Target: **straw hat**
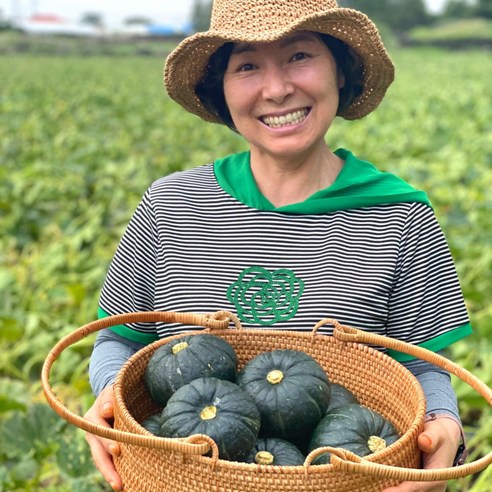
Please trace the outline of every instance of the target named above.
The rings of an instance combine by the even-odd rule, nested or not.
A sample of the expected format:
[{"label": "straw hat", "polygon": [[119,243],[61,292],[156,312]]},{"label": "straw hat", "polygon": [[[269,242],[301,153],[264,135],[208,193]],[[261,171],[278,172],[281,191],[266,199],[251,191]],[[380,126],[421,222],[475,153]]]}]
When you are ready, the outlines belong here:
[{"label": "straw hat", "polygon": [[169,95],[188,111],[210,122],[223,123],[204,107],[195,92],[195,86],[204,76],[210,56],[226,42],[264,42],[275,41],[295,31],[306,30],[328,34],[343,41],[358,54],[363,65],[363,90],[340,116],[346,119],[354,119],[361,118],[375,109],[382,100],[387,89],[394,79],[394,67],[383,45],[376,26],[365,14],[353,9],[339,7],[336,0],[214,0],[210,29],[205,32],[199,32],[183,40],[167,58],[164,74],[164,83]]}]

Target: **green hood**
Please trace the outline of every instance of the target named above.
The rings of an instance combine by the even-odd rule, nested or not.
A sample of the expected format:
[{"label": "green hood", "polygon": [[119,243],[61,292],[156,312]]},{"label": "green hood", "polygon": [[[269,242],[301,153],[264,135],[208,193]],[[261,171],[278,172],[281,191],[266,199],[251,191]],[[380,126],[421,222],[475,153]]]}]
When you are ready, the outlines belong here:
[{"label": "green hood", "polygon": [[319,214],[391,203],[412,202],[421,202],[432,206],[425,192],[416,189],[394,174],[379,171],[373,164],[359,159],[350,152],[344,149],[338,149],[335,154],[345,160],[345,164],[333,184],[327,188],[317,192],[302,202],[276,208],[263,196],[257,186],[251,171],[250,162],[250,152],[245,152],[231,155],[214,162],[214,171],[219,184],[225,191],[241,202],[255,209],[296,214]]}]

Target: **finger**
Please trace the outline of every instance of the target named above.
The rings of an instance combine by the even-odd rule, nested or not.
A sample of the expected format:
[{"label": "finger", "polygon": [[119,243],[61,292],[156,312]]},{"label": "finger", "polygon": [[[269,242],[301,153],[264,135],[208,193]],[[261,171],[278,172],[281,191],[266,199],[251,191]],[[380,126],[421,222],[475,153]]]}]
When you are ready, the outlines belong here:
[{"label": "finger", "polygon": [[442,431],[444,430],[439,423],[432,425],[427,425],[422,433],[418,437],[418,445],[421,451],[428,454],[433,453],[441,447],[445,442],[448,434]]},{"label": "finger", "polygon": [[[93,445],[102,446],[107,454],[111,455],[114,457],[118,457],[121,451],[119,443],[113,440],[108,439],[101,437],[88,433],[85,434],[86,439],[92,450]],[[110,428],[106,421],[102,421],[99,425]]]},{"label": "finger", "polygon": [[440,440],[439,436],[435,436],[432,432],[428,431],[423,431],[418,437],[418,445],[421,451],[425,453],[432,453],[436,449],[438,444]]},{"label": "finger", "polygon": [[[102,391],[97,400],[95,405],[86,413],[85,418],[99,426],[108,428],[112,428],[111,420],[114,416],[114,394],[111,386]],[[103,446],[107,453],[111,454],[113,456],[119,456],[120,452],[120,447],[118,443],[113,440],[101,437],[90,436],[92,434],[86,434],[87,441],[91,444],[94,439],[98,440]]]},{"label": "finger", "polygon": [[[92,443],[97,442],[101,443],[104,448],[108,454],[115,456],[119,456],[120,450],[120,446],[116,441],[98,436],[88,433],[86,433],[86,439],[89,444],[92,448]],[[84,417],[89,421],[101,427],[105,427],[109,429],[113,427],[107,422],[107,420],[99,416],[97,413],[90,412]]]},{"label": "finger", "polygon": [[114,418],[114,394],[111,388],[107,388],[100,394],[99,409],[100,415],[106,419]]},{"label": "finger", "polygon": [[109,419],[114,417],[114,411],[113,402],[110,401],[106,401],[101,404],[100,410],[100,414],[106,419]]},{"label": "finger", "polygon": [[455,420],[448,418],[440,418],[426,423],[423,431],[418,438],[418,443],[420,450],[427,454],[433,453],[443,447],[450,447],[451,445],[452,450],[457,448],[457,443],[459,442],[461,431],[459,424]]},{"label": "finger", "polygon": [[105,480],[109,483],[113,490],[121,490],[122,486],[122,481],[115,468],[111,455],[106,452],[106,450],[102,444],[98,439],[94,439],[90,444],[91,446],[91,450],[95,466],[99,471]]}]

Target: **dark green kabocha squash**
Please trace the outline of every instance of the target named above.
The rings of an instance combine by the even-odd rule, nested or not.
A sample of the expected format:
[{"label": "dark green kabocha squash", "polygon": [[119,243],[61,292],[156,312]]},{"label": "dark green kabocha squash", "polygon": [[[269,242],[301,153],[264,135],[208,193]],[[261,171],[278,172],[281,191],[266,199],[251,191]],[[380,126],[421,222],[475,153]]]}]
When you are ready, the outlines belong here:
[{"label": "dark green kabocha squash", "polygon": [[[399,438],[398,432],[390,422],[377,412],[361,405],[353,403],[337,408],[328,413],[321,421],[313,432],[308,451],[310,452],[320,447],[328,446],[336,448],[342,448],[352,452],[361,457],[383,450]],[[320,464],[329,463],[330,453],[323,453],[314,460],[312,464]]]},{"label": "dark green kabocha squash", "polygon": [[190,436],[196,434],[204,434],[210,436],[218,446],[220,459],[243,461],[253,448],[257,439],[260,426],[260,417],[258,409],[250,396],[234,383],[216,378],[199,378],[180,388],[170,397],[161,415],[161,425],[160,436],[173,438]]},{"label": "dark green kabocha squash", "polygon": [[334,409],[347,404],[354,403],[359,403],[357,397],[344,386],[340,384],[332,383],[331,386],[331,393],[330,402],[327,411],[327,413]]},{"label": "dark green kabocha squash", "polygon": [[237,384],[243,388],[254,400],[260,412],[262,423],[260,433],[261,437],[279,437],[287,440],[310,433],[325,414],[330,400],[330,383],[324,370],[314,358],[304,352],[293,350],[276,350],[269,352],[263,352],[249,361],[239,372],[237,376]]},{"label": "dark green kabocha squash", "polygon": [[161,412],[158,413],[153,415],[152,415],[143,421],[141,424],[147,431],[157,436],[160,434],[161,418]]},{"label": "dark green kabocha squash", "polygon": [[[355,395],[342,385],[334,383],[330,384],[331,391],[330,402],[326,413],[327,413],[338,407],[351,403],[359,403],[359,402]],[[305,435],[292,439],[293,444],[303,453],[307,455],[311,437],[310,433]]]},{"label": "dark green kabocha squash", "polygon": [[286,466],[294,466],[301,465],[305,462],[305,457],[295,445],[285,440],[278,438],[258,438],[258,439],[253,449],[246,459],[246,463],[254,463],[263,465]]},{"label": "dark green kabocha squash", "polygon": [[153,401],[163,407],[171,395],[179,388],[195,379],[202,377],[215,377],[233,382],[235,381],[237,366],[237,356],[232,346],[225,339],[209,334],[186,335],[161,346],[153,353],[147,365],[144,378],[146,386]]}]

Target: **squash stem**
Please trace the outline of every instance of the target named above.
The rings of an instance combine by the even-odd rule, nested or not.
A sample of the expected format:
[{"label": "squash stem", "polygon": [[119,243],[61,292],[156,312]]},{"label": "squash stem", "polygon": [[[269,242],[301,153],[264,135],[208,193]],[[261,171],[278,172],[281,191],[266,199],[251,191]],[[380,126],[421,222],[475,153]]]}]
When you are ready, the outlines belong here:
[{"label": "squash stem", "polygon": [[207,406],[202,409],[202,410],[200,414],[201,419],[204,420],[210,420],[215,418],[217,413],[217,408],[214,406]]},{"label": "squash stem", "polygon": [[381,451],[386,448],[386,441],[382,438],[379,436],[370,436],[367,443],[368,447],[372,453],[374,453],[378,451]]},{"label": "squash stem", "polygon": [[274,384],[279,384],[282,380],[284,376],[282,372],[279,370],[273,370],[268,373],[268,374],[266,378],[269,383]]},{"label": "squash stem", "polygon": [[172,347],[172,353],[175,355],[182,350],[187,348],[188,347],[188,343],[186,342],[180,342]]},{"label": "squash stem", "polygon": [[274,457],[270,452],[266,451],[259,451],[255,456],[255,461],[257,464],[266,465],[270,465],[274,462]]}]

